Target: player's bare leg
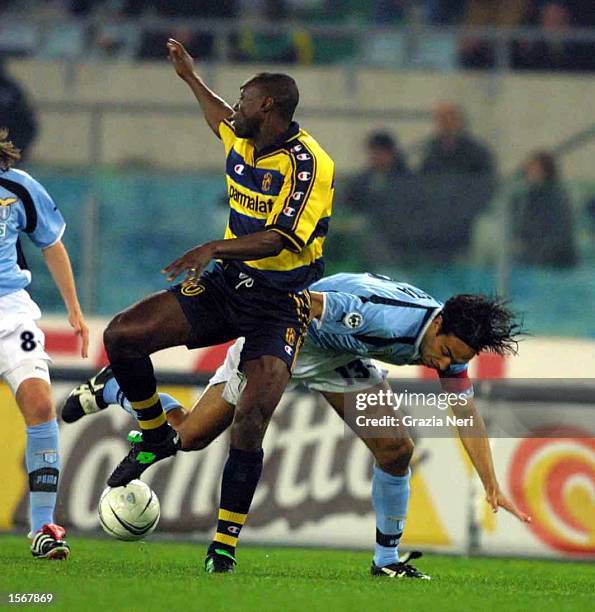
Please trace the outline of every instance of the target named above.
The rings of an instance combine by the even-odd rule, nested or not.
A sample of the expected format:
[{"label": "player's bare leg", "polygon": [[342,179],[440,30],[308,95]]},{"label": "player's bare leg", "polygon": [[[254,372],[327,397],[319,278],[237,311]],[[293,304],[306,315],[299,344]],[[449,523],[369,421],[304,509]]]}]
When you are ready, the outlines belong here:
[{"label": "player's bare leg", "polygon": [[131,404],[143,434],[142,441],[135,444],[127,457],[121,462],[108,479],[108,486],[121,486],[140,476],[144,470],[160,460],[173,455],[178,449],[175,432],[168,423],[157,392],[156,381],[150,355],[158,350],[189,343],[191,335],[191,328],[176,298],[172,293],[164,291],[147,298],[119,314],[111,321],[104,333],[104,342],[113,372],[122,390]]},{"label": "player's bare leg", "polygon": [[[355,423],[355,394],[346,394],[323,392],[324,396],[336,412],[354,431],[372,452],[376,460],[373,473],[372,490],[373,505],[376,515],[376,549],[371,569],[372,575],[397,578],[402,577],[424,579],[431,578],[408,563],[409,559],[419,557],[421,553],[412,553],[409,557],[399,560],[398,545],[404,529],[410,490],[410,463],[415,444],[404,426],[391,427],[384,437],[374,437],[366,435]],[[366,416],[373,418],[384,416],[393,409],[375,402],[366,409]],[[366,391],[367,395],[390,394],[391,390],[387,382],[383,383]]]},{"label": "player's bare leg", "polygon": [[282,395],[290,376],[287,366],[280,358],[269,356],[247,361],[244,365],[244,372],[247,382],[236,407],[230,433],[230,453],[223,472],[217,530],[206,557],[205,568],[208,573],[232,572],[235,565],[235,550],[241,529],[246,520],[255,490],[261,475],[263,462],[262,442],[271,417]]},{"label": "player's bare leg", "polygon": [[30,491],[30,517],[32,542],[31,549],[33,556],[40,559],[66,559],[71,551],[64,538],[65,530],[54,523],[54,510],[56,502],[59,471],[59,436],[55,410],[51,397],[50,385],[46,380],[39,378],[27,378],[18,386],[15,397],[27,428],[27,440],[26,459]]},{"label": "player's bare leg", "polygon": [[182,451],[202,450],[223,433],[232,424],[234,413],[234,406],[222,398],[225,383],[220,383],[208,387],[195,404],[191,411],[182,416],[176,416],[178,423],[170,422],[177,430],[180,437],[180,447]]}]

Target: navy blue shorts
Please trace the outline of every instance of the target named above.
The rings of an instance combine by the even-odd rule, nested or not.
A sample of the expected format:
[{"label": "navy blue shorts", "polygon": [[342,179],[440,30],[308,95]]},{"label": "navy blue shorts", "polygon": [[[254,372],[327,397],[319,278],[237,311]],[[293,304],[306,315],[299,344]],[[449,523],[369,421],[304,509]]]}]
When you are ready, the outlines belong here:
[{"label": "navy blue shorts", "polygon": [[223,264],[217,263],[213,270],[203,273],[199,280],[193,283],[182,283],[169,288],[178,300],[184,313],[192,328],[192,338],[187,344],[189,349],[216,345],[244,336],[245,342],[241,356],[240,368],[244,362],[267,355],[275,356],[283,360],[291,371],[307,330],[310,313],[310,296],[308,291],[293,293],[277,290],[244,273],[232,263]]}]

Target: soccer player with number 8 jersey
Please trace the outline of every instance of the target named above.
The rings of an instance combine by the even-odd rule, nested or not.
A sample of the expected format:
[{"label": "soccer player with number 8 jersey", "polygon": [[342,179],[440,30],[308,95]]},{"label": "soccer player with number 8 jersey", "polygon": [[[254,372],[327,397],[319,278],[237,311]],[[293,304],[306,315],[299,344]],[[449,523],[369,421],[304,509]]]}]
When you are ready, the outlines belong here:
[{"label": "soccer player with number 8 jersey", "polygon": [[46,263],[66,305],[70,325],[82,339],[82,356],[87,357],[88,332],[78,300],[68,253],[61,240],[65,227],[62,215],[43,186],[27,173],[13,168],[20,158],[19,150],[8,140],[8,131],[0,129],[0,376],[11,389],[25,421],[27,433],[26,460],[29,486],[30,522],[32,542],[31,548],[34,558],[65,559],[71,551],[64,539],[65,530],[54,523],[53,515],[56,502],[59,473],[59,432],[51,396],[48,364],[50,359],[44,349],[44,335],[37,324],[42,312],[26,291],[31,279],[19,240],[21,235],[27,235],[37,248],[41,249]]}]

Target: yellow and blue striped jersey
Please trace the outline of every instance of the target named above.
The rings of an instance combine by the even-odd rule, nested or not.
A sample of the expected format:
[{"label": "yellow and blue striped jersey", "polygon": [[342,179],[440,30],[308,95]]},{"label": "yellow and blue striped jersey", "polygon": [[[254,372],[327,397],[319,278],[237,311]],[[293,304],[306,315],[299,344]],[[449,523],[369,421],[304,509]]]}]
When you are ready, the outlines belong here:
[{"label": "yellow and blue striped jersey", "polygon": [[301,291],[323,275],[323,247],[330,220],[334,190],[334,162],[316,141],[295,122],[274,144],[257,152],[252,140],[237,138],[231,122],[223,121],[218,129],[226,151],[226,176],[230,208],[230,215],[224,238],[229,239],[264,230],[276,231],[284,237],[285,247],[278,255],[257,260],[237,262],[246,272],[281,290]]}]

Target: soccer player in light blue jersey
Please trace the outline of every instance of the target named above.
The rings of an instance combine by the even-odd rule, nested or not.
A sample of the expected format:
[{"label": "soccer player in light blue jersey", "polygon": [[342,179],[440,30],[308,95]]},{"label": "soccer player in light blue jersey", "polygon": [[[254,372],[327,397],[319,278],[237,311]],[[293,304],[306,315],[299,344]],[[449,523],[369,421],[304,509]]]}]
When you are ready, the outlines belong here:
[{"label": "soccer player in light blue jersey", "polygon": [[7,130],[0,129],[0,376],[11,389],[25,421],[27,432],[26,459],[29,487],[31,551],[35,558],[64,559],[69,555],[70,548],[64,539],[65,530],[54,522],[59,472],[59,434],[55,410],[51,397],[48,364],[50,359],[44,348],[44,335],[36,323],[42,312],[25,290],[31,281],[31,274],[27,268],[19,240],[24,233],[42,251],[45,261],[66,305],[70,325],[82,339],[82,356],[87,357],[88,341],[88,330],[79,304],[69,257],[61,239],[65,229],[65,221],[45,188],[27,173],[13,168],[20,158],[19,150],[8,140]]},{"label": "soccer player in light blue jersey", "polygon": [[[338,274],[315,282],[311,287],[313,317],[305,342],[295,365],[293,377],[324,396],[334,409],[350,426],[354,425],[351,410],[356,395],[391,392],[384,374],[371,359],[397,365],[422,364],[437,370],[444,387],[454,395],[452,409],[457,417],[472,418],[472,425],[458,427],[463,444],[484,486],[487,500],[495,512],[501,506],[524,522],[530,520],[501,491],[496,478],[489,444],[483,421],[473,405],[473,388],[467,374],[467,364],[478,352],[512,353],[516,351],[515,336],[519,330],[511,313],[502,302],[482,296],[457,295],[443,304],[414,286],[371,274]],[[376,517],[376,547],[371,571],[374,576],[428,578],[404,559],[399,559],[398,546],[404,527],[410,491],[410,463],[414,444],[405,428],[398,426],[378,437],[354,426],[355,431],[373,453],[376,461],[373,473],[372,496]],[[245,379],[238,369],[242,338],[228,350],[225,362],[210,380],[209,386],[187,418],[176,400],[162,393],[162,400],[170,421],[178,430],[184,450],[197,450],[205,447],[228,427]],[[108,367],[72,392],[64,407],[63,418],[72,421],[115,402],[131,411]]]}]

